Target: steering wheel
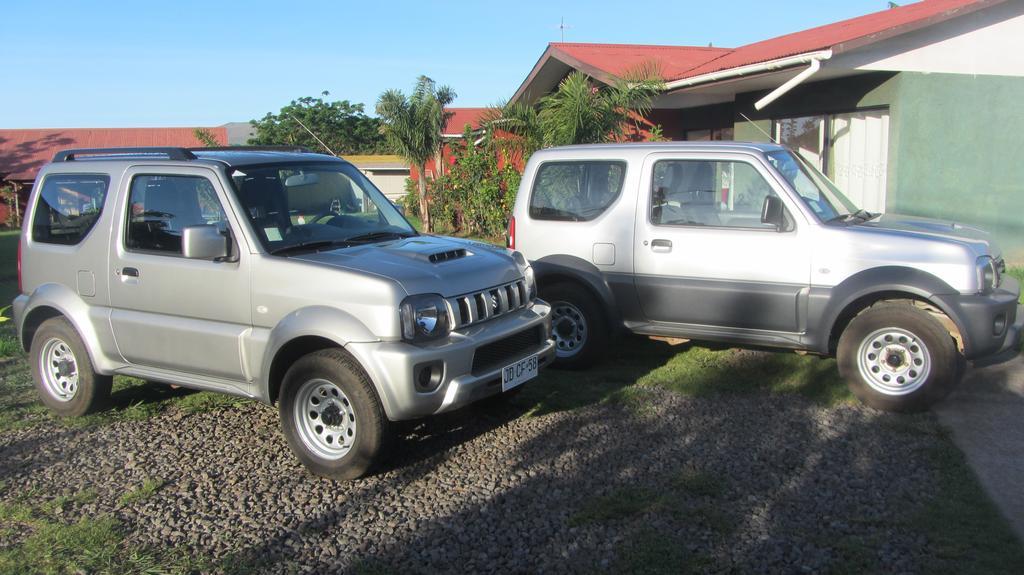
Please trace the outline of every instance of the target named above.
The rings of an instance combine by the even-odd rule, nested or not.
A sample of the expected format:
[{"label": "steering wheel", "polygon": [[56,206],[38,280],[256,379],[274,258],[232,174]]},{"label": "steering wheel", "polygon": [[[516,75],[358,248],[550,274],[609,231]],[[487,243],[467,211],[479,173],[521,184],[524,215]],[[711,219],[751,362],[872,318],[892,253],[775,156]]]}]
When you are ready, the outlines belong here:
[{"label": "steering wheel", "polygon": [[[342,215],[331,211],[325,211],[317,214],[311,218],[306,220],[306,224],[315,224],[319,223],[323,220],[328,218],[332,219],[337,218]],[[331,225],[329,221],[325,225]]]},{"label": "steering wheel", "polygon": [[338,198],[333,198],[328,209],[317,214],[310,220],[307,221],[307,224],[311,223],[315,224],[328,217],[333,218],[342,215],[342,201]]}]

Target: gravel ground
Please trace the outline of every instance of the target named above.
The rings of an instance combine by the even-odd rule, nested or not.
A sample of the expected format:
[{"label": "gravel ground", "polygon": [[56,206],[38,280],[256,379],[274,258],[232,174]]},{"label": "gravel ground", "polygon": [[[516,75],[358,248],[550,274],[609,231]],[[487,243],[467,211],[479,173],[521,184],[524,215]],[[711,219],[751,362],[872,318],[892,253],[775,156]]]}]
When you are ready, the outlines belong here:
[{"label": "gravel ground", "polygon": [[[371,478],[338,484],[307,475],[286,448],[274,408],[252,403],[191,415],[170,411],[144,421],[124,421],[80,430],[45,424],[0,434],[0,476],[7,498],[33,488],[54,496],[93,487],[99,496],[92,502],[62,508],[67,521],[110,513],[126,527],[128,544],[166,549],[175,546],[206,558],[223,571],[409,573],[658,571],[793,573],[845,570],[856,560],[892,573],[921,571],[929,542],[900,521],[933,490],[938,472],[926,453],[939,442],[931,416],[897,417],[847,405],[826,409],[795,396],[757,393],[741,396],[691,398],[651,388],[643,405],[606,403],[540,416],[528,416],[511,404],[476,406],[407,428],[389,467]],[[154,495],[130,504],[120,503],[123,494],[151,477],[166,481]]]}]

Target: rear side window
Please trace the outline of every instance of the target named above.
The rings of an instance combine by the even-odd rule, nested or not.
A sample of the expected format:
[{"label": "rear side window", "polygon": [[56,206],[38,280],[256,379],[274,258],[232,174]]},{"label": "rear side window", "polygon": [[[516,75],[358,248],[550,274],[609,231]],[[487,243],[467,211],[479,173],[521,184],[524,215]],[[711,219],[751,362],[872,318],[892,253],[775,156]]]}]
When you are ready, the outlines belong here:
[{"label": "rear side window", "polygon": [[145,175],[135,177],[132,182],[128,206],[129,210],[126,234],[126,247],[131,250],[153,252],[169,255],[182,255],[182,232],[184,228],[195,226],[216,226],[223,231],[227,229],[224,212],[211,182],[202,176]]},{"label": "rear side window", "polygon": [[53,174],[46,177],[42,184],[32,224],[32,239],[38,242],[69,245],[78,244],[87,235],[101,215],[109,186],[110,179],[107,175]]},{"label": "rear side window", "polygon": [[614,202],[621,192],[626,167],[624,162],[597,161],[578,162],[551,162],[542,164],[537,172],[530,201],[529,214],[531,218],[542,220],[577,221],[589,221],[599,216]]}]

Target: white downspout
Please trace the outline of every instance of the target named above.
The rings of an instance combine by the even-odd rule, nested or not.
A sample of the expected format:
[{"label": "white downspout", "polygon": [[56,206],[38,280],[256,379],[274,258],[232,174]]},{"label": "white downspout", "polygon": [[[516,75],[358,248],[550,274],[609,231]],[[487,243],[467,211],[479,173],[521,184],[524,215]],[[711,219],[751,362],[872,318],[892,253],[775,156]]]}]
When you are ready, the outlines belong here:
[{"label": "white downspout", "polygon": [[821,58],[811,59],[810,65],[798,74],[762,98],[754,104],[754,108],[759,111],[795,87],[820,70],[821,66]]}]

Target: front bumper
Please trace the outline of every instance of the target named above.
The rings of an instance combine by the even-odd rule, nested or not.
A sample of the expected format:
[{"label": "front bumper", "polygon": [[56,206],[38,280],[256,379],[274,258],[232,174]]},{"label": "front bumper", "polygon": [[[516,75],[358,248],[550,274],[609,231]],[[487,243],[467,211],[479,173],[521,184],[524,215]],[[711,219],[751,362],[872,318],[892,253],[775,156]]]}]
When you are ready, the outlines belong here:
[{"label": "front bumper", "polygon": [[[533,306],[483,323],[459,330],[440,340],[420,345],[398,342],[349,343],[345,348],[356,357],[367,371],[377,390],[387,415],[392,421],[407,420],[452,410],[501,391],[501,367],[537,353],[540,367],[549,366],[555,355],[555,343],[550,337],[551,329],[550,305],[537,299]],[[510,354],[499,364],[474,371],[474,356],[479,348],[527,331],[540,329],[542,334],[538,343]],[[419,392],[414,384],[414,374],[416,367],[439,362],[443,367],[441,382],[433,392]]]},{"label": "front bumper", "polygon": [[964,356],[970,360],[981,359],[1004,351],[1019,344],[1024,323],[1024,309],[1018,302],[1020,295],[1020,286],[1017,280],[1011,277],[1004,276],[1002,284],[995,292],[985,295],[975,295],[937,296],[936,298],[951,314],[960,329],[964,342]]}]

